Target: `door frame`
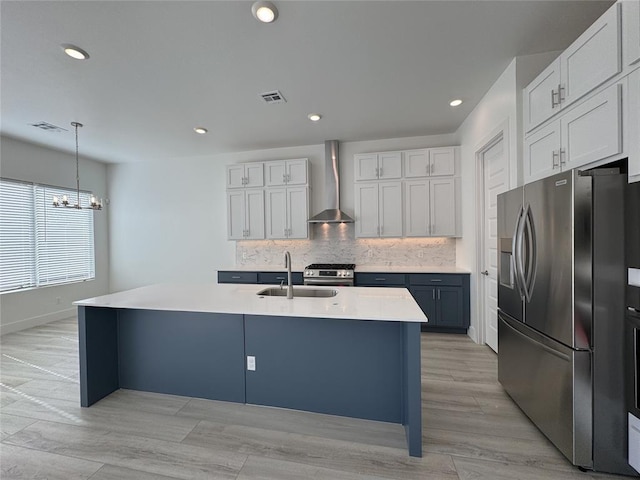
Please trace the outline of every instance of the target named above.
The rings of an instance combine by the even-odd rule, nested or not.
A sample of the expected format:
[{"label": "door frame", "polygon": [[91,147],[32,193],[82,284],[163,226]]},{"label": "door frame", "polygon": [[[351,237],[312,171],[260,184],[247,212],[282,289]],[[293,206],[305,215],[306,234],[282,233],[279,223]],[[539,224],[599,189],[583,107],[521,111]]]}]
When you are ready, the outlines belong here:
[{"label": "door frame", "polygon": [[503,140],[503,149],[506,160],[505,170],[508,188],[512,188],[511,174],[509,126],[509,118],[506,118],[477,144],[475,149],[476,177],[476,218],[477,222],[476,235],[476,269],[477,287],[476,310],[478,312],[477,333],[476,339],[479,344],[486,345],[487,329],[485,316],[486,292],[485,284],[481,277],[481,272],[484,264],[485,244],[485,199],[484,180],[485,176],[484,165],[484,154],[499,142]]}]

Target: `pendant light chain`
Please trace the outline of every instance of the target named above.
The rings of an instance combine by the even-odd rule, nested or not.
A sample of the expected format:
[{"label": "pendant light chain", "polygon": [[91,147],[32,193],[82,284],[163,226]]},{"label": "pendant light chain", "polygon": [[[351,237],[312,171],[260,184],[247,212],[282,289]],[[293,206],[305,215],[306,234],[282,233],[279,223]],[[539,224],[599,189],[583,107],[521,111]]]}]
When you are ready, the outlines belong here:
[{"label": "pendant light chain", "polygon": [[72,124],[75,128],[75,135],[76,157],[76,172],[77,194],[77,201],[76,208],[80,209],[80,191],[79,184],[80,186],[79,167],[79,160],[78,131],[78,127],[83,127],[82,123],[76,122],[72,122]]},{"label": "pendant light chain", "polygon": [[62,196],[62,202],[57,196],[53,195],[53,207],[63,207],[81,209],[102,210],[102,198],[98,201],[95,196],[91,193],[90,205],[86,207],[82,207],[80,204],[80,187],[79,164],[79,151],[78,128],[83,126],[83,124],[76,122],[71,122],[71,124],[75,129],[75,148],[76,170],[76,181],[77,203],[74,205],[70,205],[66,194]]}]

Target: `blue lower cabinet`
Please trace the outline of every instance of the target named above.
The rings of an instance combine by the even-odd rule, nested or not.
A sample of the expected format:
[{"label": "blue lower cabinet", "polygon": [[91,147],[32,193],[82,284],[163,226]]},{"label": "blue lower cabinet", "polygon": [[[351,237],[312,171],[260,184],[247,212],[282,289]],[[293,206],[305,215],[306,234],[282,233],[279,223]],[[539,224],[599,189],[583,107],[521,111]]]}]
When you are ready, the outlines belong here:
[{"label": "blue lower cabinet", "polygon": [[456,333],[466,333],[470,323],[470,288],[469,281],[471,277],[467,274],[409,274],[408,289],[429,320],[429,323],[422,325],[422,331],[434,331]]},{"label": "blue lower cabinet", "polygon": [[[287,283],[287,271],[283,272],[258,272],[257,277],[257,283],[262,284],[266,284],[270,285],[275,284]],[[292,285],[303,285],[303,272],[292,272]]]},{"label": "blue lower cabinet", "polygon": [[[286,285],[287,279],[287,271],[277,272],[241,271],[218,271],[218,283],[232,283],[255,284],[263,284],[276,285],[284,282]],[[303,285],[303,272],[292,272],[292,284],[297,285]]]},{"label": "blue lower cabinet", "polygon": [[236,271],[218,271],[218,283],[243,283],[254,284],[258,283],[258,272]]}]

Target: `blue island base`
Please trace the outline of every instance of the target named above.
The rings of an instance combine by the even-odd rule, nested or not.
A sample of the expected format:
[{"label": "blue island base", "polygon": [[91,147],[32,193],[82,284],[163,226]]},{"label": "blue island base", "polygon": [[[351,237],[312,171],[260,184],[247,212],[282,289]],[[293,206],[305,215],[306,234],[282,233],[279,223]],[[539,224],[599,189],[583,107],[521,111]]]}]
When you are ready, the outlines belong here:
[{"label": "blue island base", "polygon": [[[410,456],[422,457],[421,418],[420,323],[363,320],[267,316],[145,310],[79,306],[81,406],[87,407],[120,388],[270,406],[404,424]],[[246,356],[255,357],[255,370],[246,370]]]}]

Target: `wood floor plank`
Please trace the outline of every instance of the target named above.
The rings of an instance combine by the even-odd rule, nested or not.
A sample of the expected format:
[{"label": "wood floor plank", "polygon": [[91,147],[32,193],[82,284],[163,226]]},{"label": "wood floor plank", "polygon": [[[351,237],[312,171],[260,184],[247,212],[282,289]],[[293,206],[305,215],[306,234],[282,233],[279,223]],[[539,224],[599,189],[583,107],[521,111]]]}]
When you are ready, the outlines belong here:
[{"label": "wood floor plank", "polygon": [[2,441],[8,444],[56,454],[138,470],[153,474],[165,475],[187,480],[231,480],[235,479],[246,459],[246,455],[226,451],[222,452],[196,446],[115,433],[108,431],[43,421],[39,421]]},{"label": "wood floor plank", "polygon": [[112,407],[114,408],[169,415],[174,415],[188,404],[192,397],[186,397],[174,395],[146,392],[123,389],[119,389],[110,395],[100,400],[98,404],[102,407]]},{"label": "wood floor plank", "polygon": [[171,477],[164,475],[160,475],[156,473],[149,473],[138,470],[110,465],[104,465],[92,476],[90,480],[178,480],[177,477]]},{"label": "wood floor plank", "polygon": [[89,479],[102,465],[101,463],[93,462],[30,449],[3,444],[0,450],[0,479],[5,480],[31,480],[36,479],[59,480],[80,480]]},{"label": "wood floor plank", "polygon": [[14,388],[23,394],[39,398],[45,398],[65,400],[72,402],[78,402],[80,395],[80,388],[79,384],[62,380],[50,380],[38,379],[31,380],[20,385]]},{"label": "wood floor plank", "polygon": [[326,480],[386,480],[382,477],[341,471],[333,469],[312,466],[301,463],[289,462],[262,457],[250,456],[245,463],[236,480],[298,480],[303,479]]},{"label": "wood floor plank", "polygon": [[228,402],[199,399],[192,399],[187,405],[178,412],[178,416],[187,416],[192,418],[203,419],[219,424],[244,426],[310,436],[323,437],[334,439],[401,449],[406,449],[406,437],[403,427],[398,424],[312,413],[279,408],[250,405],[240,405]]},{"label": "wood floor plank", "polygon": [[454,461],[461,480],[539,480],[543,479],[562,480],[622,480],[630,478],[623,476],[602,474],[592,472],[584,473],[575,468],[569,471],[560,471],[552,469],[517,464],[485,461],[461,458],[455,458]]},{"label": "wood floor plank", "polygon": [[82,408],[77,400],[71,401],[55,399],[44,399],[28,398],[11,404],[4,408],[3,412],[12,415],[35,419],[106,430],[119,433],[177,442],[181,441],[191,432],[199,420],[171,415],[162,415],[123,408],[114,408],[100,402],[89,408]]},{"label": "wood floor plank", "polygon": [[36,420],[32,418],[27,418],[8,414],[3,410],[0,414],[0,441],[7,437],[19,431],[35,422]]},{"label": "wood floor plank", "polygon": [[398,449],[345,441],[243,426],[219,424],[203,420],[182,443],[194,445],[220,452],[234,452],[285,461],[338,470],[346,472],[375,475],[389,479],[421,480],[427,478],[458,479],[450,457],[446,455],[428,454],[421,458],[408,457],[406,447]]}]

